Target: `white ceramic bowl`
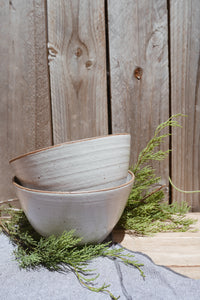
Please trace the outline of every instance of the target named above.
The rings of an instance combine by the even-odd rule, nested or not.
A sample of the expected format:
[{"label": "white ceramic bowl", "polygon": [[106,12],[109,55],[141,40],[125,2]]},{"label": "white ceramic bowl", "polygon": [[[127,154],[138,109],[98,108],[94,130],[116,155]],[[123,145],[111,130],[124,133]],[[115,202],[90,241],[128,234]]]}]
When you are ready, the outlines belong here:
[{"label": "white ceramic bowl", "polygon": [[34,229],[43,236],[56,235],[60,235],[64,231],[75,229],[75,235],[83,238],[81,243],[97,243],[103,241],[110,233],[120,218],[126,205],[133,183],[134,179],[133,173],[129,171],[127,179],[125,184],[113,188],[93,191],[71,192],[59,192],[35,190],[26,188],[17,183],[16,178],[12,181],[14,185],[23,210]]},{"label": "white ceramic bowl", "polygon": [[100,189],[122,184],[125,182],[128,173],[130,153],[130,134],[117,134],[80,140],[69,142],[34,151],[15,158],[10,161],[16,176],[20,181],[23,186],[35,189],[54,191],[70,191],[96,189]]}]

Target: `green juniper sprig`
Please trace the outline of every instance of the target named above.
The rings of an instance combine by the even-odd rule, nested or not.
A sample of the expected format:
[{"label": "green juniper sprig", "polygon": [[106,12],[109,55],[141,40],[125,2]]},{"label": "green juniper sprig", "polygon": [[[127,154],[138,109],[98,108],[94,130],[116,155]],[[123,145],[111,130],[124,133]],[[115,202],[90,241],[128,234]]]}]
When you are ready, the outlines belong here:
[{"label": "green juniper sprig", "polygon": [[175,118],[182,116],[182,117],[186,115],[181,114],[177,114],[172,116],[168,119],[168,120],[160,124],[156,129],[152,138],[148,143],[146,147],[140,152],[137,163],[136,164],[133,169],[135,173],[136,174],[144,164],[145,163],[149,161],[155,160],[160,161],[167,157],[169,152],[170,152],[170,149],[169,149],[165,151],[160,150],[155,152],[155,148],[161,144],[164,140],[164,139],[172,134],[168,133],[170,132],[163,134],[160,133],[166,128],[173,127],[182,127]]},{"label": "green juniper sprig", "polygon": [[[184,214],[189,211],[190,207],[185,203],[179,205],[175,202],[170,205],[163,203],[163,200],[165,195],[163,189],[165,185],[160,186],[159,188],[153,189],[154,185],[159,182],[161,178],[155,174],[155,170],[151,166],[151,161],[160,161],[166,158],[171,150],[169,149],[165,151],[157,150],[158,146],[168,137],[170,136],[170,132],[169,127],[181,127],[177,120],[178,117],[182,117],[185,115],[177,114],[172,116],[166,121],[162,123],[157,127],[153,136],[144,149],[140,152],[136,164],[131,169],[135,175],[135,181],[125,209],[121,218],[117,226],[124,229],[132,229],[138,234],[149,234],[161,231],[186,231],[194,221],[180,216],[178,217],[173,215],[178,213],[184,208]],[[162,133],[166,128],[168,133]],[[176,213],[174,212],[176,208]]]},{"label": "green juniper sprig", "polygon": [[31,226],[22,210],[5,209],[1,209],[2,213],[9,215],[11,219],[1,217],[0,222],[0,226],[5,234],[8,235],[12,242],[17,246],[14,252],[16,258],[21,268],[35,268],[42,266],[52,271],[64,271],[69,270],[73,271],[81,284],[94,292],[103,292],[108,294],[111,298],[115,300],[119,298],[114,296],[109,289],[109,284],[104,283],[99,287],[94,286],[96,280],[99,276],[99,274],[94,275],[95,271],[88,268],[89,262],[93,259],[101,256],[113,259],[120,259],[123,263],[131,265],[137,268],[142,276],[144,277],[144,273],[141,269],[142,264],[140,264],[133,260],[134,256],[124,254],[122,248],[118,249],[110,249],[110,243],[103,243],[95,245],[78,245],[82,238],[77,238],[74,231],[65,232],[59,237],[52,235],[48,237],[41,237]]}]

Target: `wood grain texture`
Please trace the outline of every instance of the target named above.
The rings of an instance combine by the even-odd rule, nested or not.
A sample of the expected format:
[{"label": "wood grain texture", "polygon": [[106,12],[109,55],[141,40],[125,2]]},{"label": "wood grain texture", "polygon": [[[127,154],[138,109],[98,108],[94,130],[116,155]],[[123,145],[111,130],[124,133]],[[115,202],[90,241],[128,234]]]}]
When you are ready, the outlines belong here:
[{"label": "wood grain texture", "polygon": [[200,279],[200,255],[199,251],[200,245],[200,213],[188,213],[185,217],[190,218],[197,220],[197,223],[191,226],[191,230],[196,230],[196,232],[163,232],[157,233],[151,237],[147,236],[136,236],[134,232],[130,230],[125,231],[121,230],[114,230],[112,233],[112,241],[119,243],[126,248],[133,251],[138,251],[143,253],[147,255],[157,264],[169,267],[171,269],[179,273],[190,277],[196,279]]},{"label": "wood grain texture", "polygon": [[[131,164],[135,164],[139,153],[146,145],[151,138],[158,124],[168,119],[169,111],[168,48],[167,10],[166,1],[161,0],[153,1],[143,1],[145,0],[132,1],[108,0],[109,35],[110,55],[111,98],[112,108],[112,128],[114,133],[123,132],[127,132],[131,133],[132,140],[131,153]],[[153,165],[157,170],[157,174],[162,176],[162,180],[161,184],[168,183],[169,162],[167,158],[165,161]],[[142,77],[138,80],[133,72],[139,67],[143,70],[143,74],[138,74]],[[168,138],[162,148],[166,150],[169,148]]]},{"label": "wood grain texture", "polygon": [[[179,1],[170,1],[170,23],[171,45],[171,88],[172,93],[171,97],[172,113],[182,113],[188,115],[182,122],[183,126],[182,130],[173,130],[172,145],[173,150],[172,155],[172,179],[175,185],[184,190],[200,190],[200,90],[199,86],[200,72],[200,62],[199,58],[200,42],[200,2],[196,0],[189,1],[185,0]],[[191,206],[193,211],[200,211],[200,194],[186,194],[180,193],[173,189],[173,200],[178,202],[187,201]]]},{"label": "wood grain texture", "polygon": [[47,62],[46,39],[45,8],[45,1],[41,0],[32,1],[14,0],[12,1],[0,1],[1,27],[0,36],[1,42],[0,46],[1,60],[0,86],[1,90],[0,115],[0,146],[1,150],[0,163],[1,180],[0,181],[0,199],[2,200],[14,197],[11,182],[12,173],[9,166],[9,160],[13,157],[38,148],[52,144],[51,133],[50,104],[48,78],[48,66]]},{"label": "wood grain texture", "polygon": [[104,1],[81,0],[57,0],[59,1],[48,0],[48,40],[51,87],[53,126],[54,143],[58,143],[76,139],[107,134],[108,130],[107,111],[106,63],[105,42],[105,30]]}]

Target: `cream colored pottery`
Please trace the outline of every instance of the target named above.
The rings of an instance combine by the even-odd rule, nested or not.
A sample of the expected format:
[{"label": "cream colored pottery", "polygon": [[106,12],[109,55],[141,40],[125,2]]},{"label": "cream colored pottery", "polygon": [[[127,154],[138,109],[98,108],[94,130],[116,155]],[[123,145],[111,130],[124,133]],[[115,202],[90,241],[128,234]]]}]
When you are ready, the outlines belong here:
[{"label": "cream colored pottery", "polygon": [[122,184],[125,182],[128,173],[130,152],[130,134],[118,134],[100,137],[90,138],[61,144],[38,150],[31,152],[13,159],[10,162],[14,170],[16,177],[19,179],[23,186],[35,189],[40,189],[56,191],[70,191],[94,189],[100,189]]},{"label": "cream colored pottery", "polygon": [[20,201],[22,207],[29,221],[35,230],[43,236],[56,235],[60,235],[64,231],[75,229],[75,236],[83,238],[81,243],[97,243],[103,241],[109,234],[117,223],[123,212],[134,181],[134,177],[133,173],[129,171],[127,179],[125,184],[113,188],[93,191],[71,192],[59,192],[35,190],[26,188],[17,183],[16,179],[13,180],[17,195]]}]

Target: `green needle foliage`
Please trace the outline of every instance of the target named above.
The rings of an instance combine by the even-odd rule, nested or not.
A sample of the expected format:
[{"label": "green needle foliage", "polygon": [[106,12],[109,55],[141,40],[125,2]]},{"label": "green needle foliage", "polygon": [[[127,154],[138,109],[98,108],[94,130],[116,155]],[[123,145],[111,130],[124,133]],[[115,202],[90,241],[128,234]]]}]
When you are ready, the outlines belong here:
[{"label": "green needle foliage", "polygon": [[22,210],[5,209],[1,209],[3,215],[6,213],[10,216],[10,219],[0,219],[0,226],[3,232],[8,235],[12,242],[17,246],[14,252],[15,256],[18,261],[21,268],[34,268],[42,266],[52,271],[73,271],[82,285],[95,292],[103,292],[109,294],[112,299],[117,299],[120,297],[115,297],[109,290],[109,284],[104,284],[99,287],[95,287],[95,281],[99,276],[99,274],[94,275],[96,270],[91,270],[88,266],[90,261],[94,258],[101,256],[121,260],[123,263],[131,265],[137,268],[142,276],[145,276],[140,267],[143,265],[133,260],[134,255],[124,254],[122,248],[118,249],[112,249],[108,243],[93,245],[87,245],[79,246],[78,244],[82,239],[74,236],[74,231],[64,232],[61,236],[57,237],[53,235],[46,238],[40,236],[31,226]]},{"label": "green needle foliage", "polygon": [[[131,168],[135,176],[135,182],[128,200],[128,202],[123,214],[118,224],[118,227],[134,230],[138,234],[149,234],[161,231],[185,231],[189,229],[189,227],[194,221],[190,219],[187,219],[183,216],[190,210],[186,202],[179,205],[176,202],[170,205],[163,203],[164,193],[162,189],[164,186],[153,190],[153,186],[160,181],[160,177],[156,176],[155,171],[151,165],[151,161],[160,161],[166,158],[171,150],[162,151],[158,148],[170,134],[169,131],[169,127],[181,127],[176,118],[184,116],[183,114],[178,114],[171,117],[156,128],[153,138],[148,143],[146,147],[142,150],[134,167]],[[167,134],[162,132],[167,129]]]}]

